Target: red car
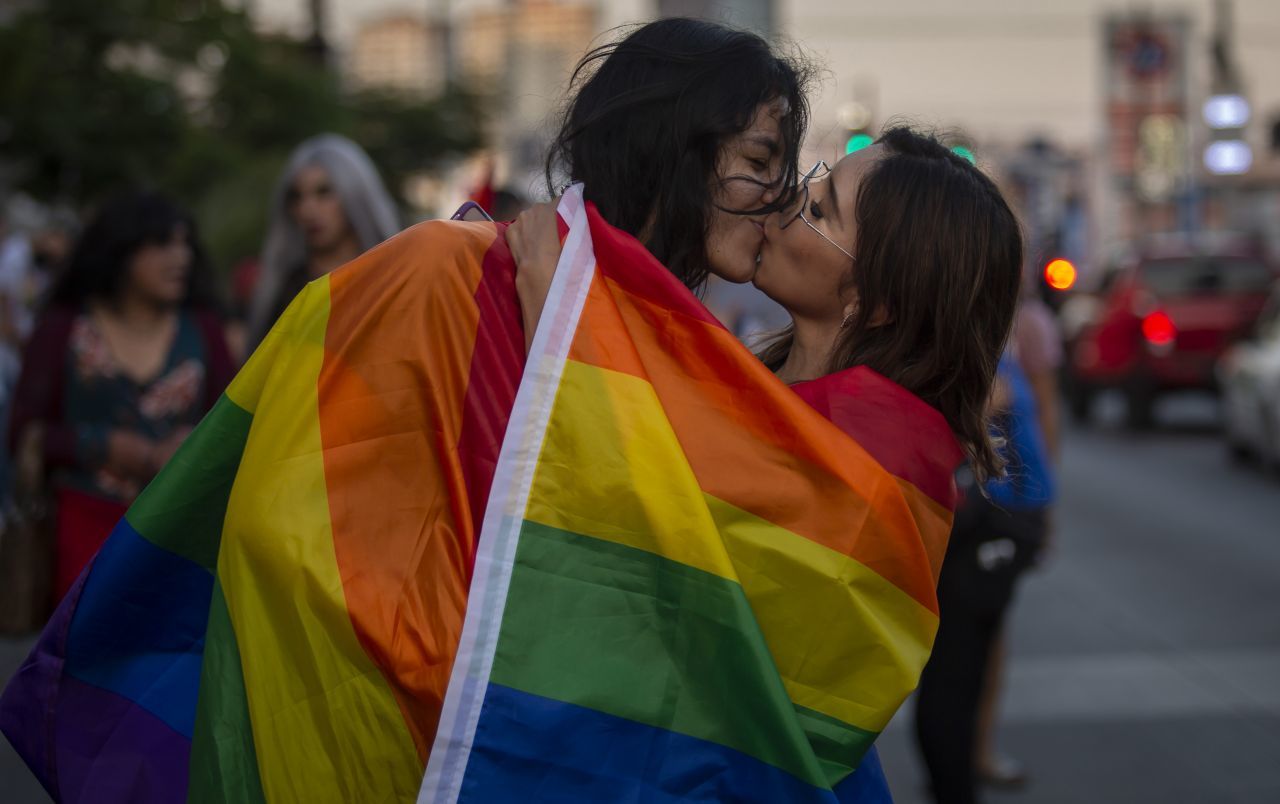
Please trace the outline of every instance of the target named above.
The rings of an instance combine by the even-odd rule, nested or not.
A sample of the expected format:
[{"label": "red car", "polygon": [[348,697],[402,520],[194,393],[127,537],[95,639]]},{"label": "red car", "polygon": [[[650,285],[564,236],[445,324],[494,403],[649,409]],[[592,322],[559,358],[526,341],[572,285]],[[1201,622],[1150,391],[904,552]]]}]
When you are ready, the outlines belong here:
[{"label": "red car", "polygon": [[1088,419],[1094,394],[1103,388],[1120,389],[1127,397],[1129,425],[1139,428],[1151,425],[1154,400],[1164,391],[1195,389],[1216,391],[1215,362],[1229,345],[1247,335],[1264,306],[1274,274],[1265,261],[1246,251],[1208,251],[1184,246],[1173,251],[1151,252],[1107,277],[1095,318],[1084,325],[1069,344],[1067,383],[1071,412],[1080,420]]}]

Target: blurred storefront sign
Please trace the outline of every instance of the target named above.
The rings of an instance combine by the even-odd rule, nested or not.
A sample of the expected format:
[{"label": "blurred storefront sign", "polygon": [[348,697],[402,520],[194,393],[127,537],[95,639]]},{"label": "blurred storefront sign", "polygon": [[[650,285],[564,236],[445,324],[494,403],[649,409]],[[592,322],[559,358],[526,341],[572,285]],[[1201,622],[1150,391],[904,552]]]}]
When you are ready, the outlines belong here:
[{"label": "blurred storefront sign", "polygon": [[1107,170],[1112,192],[1129,231],[1139,231],[1176,217],[1175,208],[1191,191],[1192,165],[1188,128],[1189,92],[1188,66],[1190,22],[1180,14],[1145,14],[1108,16],[1103,22],[1105,123]]},{"label": "blurred storefront sign", "polygon": [[1177,114],[1151,114],[1143,118],[1139,126],[1139,144],[1134,175],[1136,192],[1143,201],[1160,202],[1170,200],[1185,181],[1187,173],[1186,145],[1186,124]]}]

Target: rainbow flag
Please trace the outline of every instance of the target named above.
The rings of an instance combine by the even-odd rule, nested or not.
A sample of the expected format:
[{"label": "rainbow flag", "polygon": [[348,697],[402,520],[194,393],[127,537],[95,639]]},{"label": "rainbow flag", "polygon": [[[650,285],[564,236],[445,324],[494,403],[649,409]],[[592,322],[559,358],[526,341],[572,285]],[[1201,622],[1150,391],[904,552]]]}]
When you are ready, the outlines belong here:
[{"label": "rainbow flag", "polygon": [[[516,400],[486,515],[460,648],[419,801],[492,801],[521,789],[558,801],[836,801],[874,739],[916,683],[938,623],[934,590],[950,526],[951,474],[960,456],[940,414],[868,370],[854,370],[792,391],[777,380],[663,270],[635,270],[650,259],[636,241],[612,229],[570,194],[560,209],[572,224]],[[876,458],[852,434],[879,448]]]},{"label": "rainbow flag", "polygon": [[132,508],[63,604],[0,702],[0,726],[58,801],[841,801],[883,797],[874,768],[854,769],[920,675],[937,625],[934,589],[950,524],[951,470],[960,455],[942,417],[885,379],[860,368],[789,389],[774,378],[631,238],[606,225],[574,189],[560,207],[569,227],[564,254],[526,366],[506,243],[494,225],[434,222],[418,226],[304,290],[187,444]]}]

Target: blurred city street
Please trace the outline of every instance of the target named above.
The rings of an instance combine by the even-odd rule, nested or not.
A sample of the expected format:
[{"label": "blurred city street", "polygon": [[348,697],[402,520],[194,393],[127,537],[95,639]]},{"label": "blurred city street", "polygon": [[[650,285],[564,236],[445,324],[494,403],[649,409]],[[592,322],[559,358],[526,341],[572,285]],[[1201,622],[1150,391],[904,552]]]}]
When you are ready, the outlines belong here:
[{"label": "blurred city street", "polygon": [[[1121,429],[1119,400],[1102,399],[1098,424],[1069,432],[1063,466],[1063,498],[1053,554],[1045,568],[1026,577],[1013,611],[1012,660],[1003,708],[999,745],[1027,765],[1032,784],[1023,792],[991,794],[994,804],[1130,804],[1147,800],[1175,804],[1264,804],[1280,797],[1280,618],[1263,614],[1280,610],[1280,481],[1248,466],[1231,465],[1216,434],[1217,407],[1204,398],[1167,399],[1161,408],[1162,428],[1136,436]],[[910,703],[878,743],[897,803],[910,804],[927,801],[909,731]],[[47,801],[6,742],[0,746],[0,789],[11,804]],[[7,679],[31,642],[6,640],[0,649],[0,671]]]},{"label": "blurred city street", "polygon": [[[1032,784],[1023,792],[991,794],[992,802],[1124,804],[1143,801],[1195,804],[1262,803],[1280,800],[1280,621],[1261,612],[1280,612],[1280,484],[1249,467],[1232,466],[1215,434],[1216,407],[1200,397],[1167,399],[1160,430],[1135,437],[1119,428],[1120,404],[1102,406],[1099,424],[1067,433],[1058,528],[1048,567],[1025,578],[1013,611],[1012,657],[999,740],[1002,749],[1026,763]],[[879,743],[897,803],[926,802],[911,738],[909,703]]]}]

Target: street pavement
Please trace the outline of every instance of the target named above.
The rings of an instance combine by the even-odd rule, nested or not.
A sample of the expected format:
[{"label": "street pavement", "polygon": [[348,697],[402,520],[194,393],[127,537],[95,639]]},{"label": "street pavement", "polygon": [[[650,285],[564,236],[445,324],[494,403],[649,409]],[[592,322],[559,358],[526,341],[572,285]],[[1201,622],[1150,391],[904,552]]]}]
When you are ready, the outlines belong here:
[{"label": "street pavement", "polygon": [[[1215,432],[1216,409],[1207,399],[1170,399],[1161,407],[1162,427],[1150,434],[1132,435],[1121,429],[1119,400],[1102,400],[1101,423],[1069,432],[1064,446],[1062,488],[1053,553],[1046,568],[1025,578],[1013,611],[1008,679],[998,743],[1027,766],[1032,782],[1023,792],[989,794],[990,804],[1273,804],[1280,801],[1280,478],[1231,464]],[[906,705],[879,742],[897,804],[928,802],[910,732],[911,704]]]},{"label": "street pavement", "polygon": [[[1230,464],[1215,433],[1216,410],[1207,400],[1173,399],[1160,410],[1164,423],[1153,433],[1134,436],[1122,430],[1117,402],[1103,398],[1101,423],[1069,432],[1065,447],[1061,502],[1053,554],[1046,568],[1026,578],[1015,605],[1011,634],[1011,659],[999,738],[1002,748],[1028,765],[1032,785],[1023,792],[990,794],[991,804],[1272,804],[1280,801],[1280,478]],[[879,740],[883,758],[898,804],[924,804],[927,800],[909,735],[910,703]],[[48,801],[7,745],[0,741],[0,801],[16,804]],[[30,641],[0,641],[0,678],[7,678],[25,653]]]},{"label": "street pavement", "polygon": [[[0,802],[7,804],[44,804],[51,801],[8,743],[7,739],[0,737]],[[16,671],[32,645],[34,638],[22,639],[0,639],[0,678],[7,680]]]}]

